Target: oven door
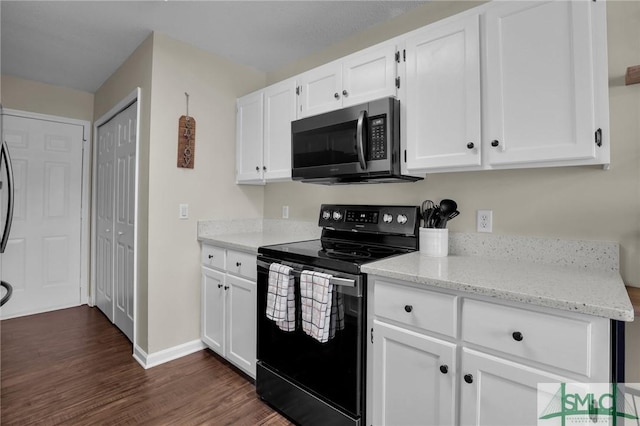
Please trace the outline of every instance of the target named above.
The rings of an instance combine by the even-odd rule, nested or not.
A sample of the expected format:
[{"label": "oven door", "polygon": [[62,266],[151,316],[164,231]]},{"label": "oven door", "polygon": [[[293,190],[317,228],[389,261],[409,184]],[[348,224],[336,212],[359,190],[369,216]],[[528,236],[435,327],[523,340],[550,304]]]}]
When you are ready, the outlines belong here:
[{"label": "oven door", "polygon": [[[365,288],[365,275],[349,275],[271,259],[260,256],[258,260],[258,278],[257,349],[258,369],[256,381],[257,391],[262,398],[301,424],[326,424],[330,418],[332,424],[359,424],[363,413],[364,400],[365,330],[366,319]],[[303,270],[314,270],[329,273],[339,278],[340,285],[334,284],[333,291],[337,291],[344,310],[344,329],[336,329],[334,337],[323,343],[306,334],[302,329],[300,319],[300,281],[299,272]],[[272,262],[282,263],[295,269],[296,312],[297,322],[295,331],[287,332],[280,329],[275,322],[266,317],[266,307],[269,267]]]}]

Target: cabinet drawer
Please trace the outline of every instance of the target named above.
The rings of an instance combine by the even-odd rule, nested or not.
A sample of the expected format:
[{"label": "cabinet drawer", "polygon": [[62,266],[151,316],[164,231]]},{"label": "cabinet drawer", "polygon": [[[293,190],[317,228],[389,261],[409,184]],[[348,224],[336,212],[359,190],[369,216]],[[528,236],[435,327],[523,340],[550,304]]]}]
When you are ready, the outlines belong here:
[{"label": "cabinet drawer", "polygon": [[237,251],[227,250],[227,257],[226,268],[227,272],[256,281],[257,275],[256,255]]},{"label": "cabinet drawer", "polygon": [[585,318],[561,316],[467,299],[463,299],[462,310],[462,337],[464,341],[533,361],[560,368],[591,377],[593,345],[608,345],[607,341],[597,341],[592,334],[592,322]]},{"label": "cabinet drawer", "polygon": [[456,310],[457,296],[396,285],[382,281],[376,281],[374,288],[374,313],[375,317],[387,318],[408,325],[448,336],[455,337],[456,333]]},{"label": "cabinet drawer", "polygon": [[225,250],[221,248],[207,245],[202,245],[201,256],[201,261],[204,266],[220,269],[224,269],[224,254]]}]

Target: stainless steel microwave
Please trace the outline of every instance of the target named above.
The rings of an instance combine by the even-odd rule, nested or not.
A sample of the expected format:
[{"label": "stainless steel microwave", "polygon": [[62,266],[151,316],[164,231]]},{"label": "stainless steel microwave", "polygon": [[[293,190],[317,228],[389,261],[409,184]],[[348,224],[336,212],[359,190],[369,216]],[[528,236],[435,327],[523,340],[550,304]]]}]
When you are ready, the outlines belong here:
[{"label": "stainless steel microwave", "polygon": [[390,182],[405,182],[419,180],[419,177],[401,175],[400,128],[400,105],[397,99],[389,97],[298,120],[292,122],[292,179],[312,183],[335,184]]}]

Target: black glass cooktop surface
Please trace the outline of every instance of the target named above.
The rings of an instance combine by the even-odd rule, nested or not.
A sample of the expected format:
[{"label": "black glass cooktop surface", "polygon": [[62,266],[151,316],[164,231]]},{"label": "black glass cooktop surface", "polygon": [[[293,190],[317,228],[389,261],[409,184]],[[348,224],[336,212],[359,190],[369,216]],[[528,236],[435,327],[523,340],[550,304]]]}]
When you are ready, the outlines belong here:
[{"label": "black glass cooktop surface", "polygon": [[260,247],[258,253],[277,259],[330,269],[353,273],[359,273],[360,265],[396,255],[403,254],[413,251],[409,249],[344,241],[330,241],[318,239]]}]

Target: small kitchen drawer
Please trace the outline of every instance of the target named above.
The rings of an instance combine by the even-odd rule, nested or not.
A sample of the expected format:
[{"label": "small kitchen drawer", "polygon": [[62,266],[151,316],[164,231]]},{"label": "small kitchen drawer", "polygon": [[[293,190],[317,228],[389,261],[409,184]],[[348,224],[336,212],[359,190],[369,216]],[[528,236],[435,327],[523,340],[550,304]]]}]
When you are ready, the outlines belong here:
[{"label": "small kitchen drawer", "polygon": [[428,331],[452,337],[456,336],[456,314],[457,296],[397,285],[378,280],[374,283],[374,315],[379,318],[385,318]]},{"label": "small kitchen drawer", "polygon": [[226,269],[229,273],[253,280],[257,280],[257,270],[256,255],[247,253],[229,250],[227,252],[227,258]]},{"label": "small kitchen drawer", "polygon": [[219,269],[224,269],[224,258],[225,250],[221,248],[207,245],[202,245],[201,256],[201,261],[204,266],[211,267]]},{"label": "small kitchen drawer", "polygon": [[589,377],[594,349],[592,345],[607,344],[602,341],[596,342],[592,334],[592,323],[587,319],[568,317],[506,306],[463,298],[461,335],[464,341],[533,361],[567,370]]}]

